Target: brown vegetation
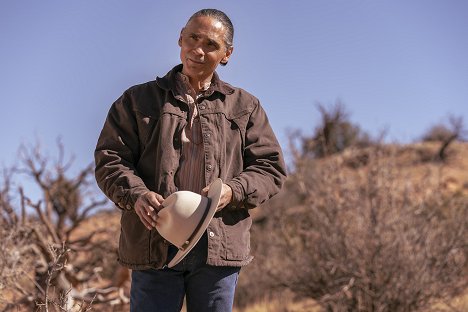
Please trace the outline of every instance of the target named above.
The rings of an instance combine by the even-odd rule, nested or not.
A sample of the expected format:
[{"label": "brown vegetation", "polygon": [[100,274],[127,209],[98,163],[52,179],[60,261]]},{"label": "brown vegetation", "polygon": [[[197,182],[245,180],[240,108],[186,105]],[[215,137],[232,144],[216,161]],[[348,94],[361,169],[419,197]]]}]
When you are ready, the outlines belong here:
[{"label": "brown vegetation", "polygon": [[[241,272],[236,298],[236,311],[468,311],[468,300],[453,299],[468,292],[468,143],[456,141],[463,138],[463,124],[458,120],[441,138],[436,130],[428,133],[424,142],[405,146],[377,144],[350,122],[342,107],[338,105],[329,111],[321,106],[322,122],[311,137],[296,136],[300,143],[298,150],[291,146],[294,157],[294,164],[284,190],[265,206],[253,210],[252,251],[257,258]],[[67,174],[71,163],[64,163],[63,147],[60,143],[58,159],[53,163],[36,148],[21,147],[20,166],[4,170],[0,190],[0,311],[128,311],[129,271],[120,267],[116,262],[119,215],[117,210],[97,212],[107,204],[93,187],[92,165],[71,176]],[[19,177],[29,176],[42,192],[41,199],[31,200],[17,182]]]},{"label": "brown vegetation", "polygon": [[[97,307],[101,302],[107,305],[120,306],[128,302],[128,298],[117,285],[102,282],[104,276],[111,276],[116,267],[115,258],[116,240],[109,241],[109,237],[115,237],[119,228],[103,225],[85,228],[83,224],[88,222],[89,215],[106,204],[104,199],[96,199],[90,189],[93,170],[92,166],[87,167],[71,178],[65,175],[71,163],[64,163],[63,146],[59,144],[59,157],[53,165],[40,151],[38,146],[31,148],[21,147],[21,163],[19,167],[4,171],[3,181],[0,191],[0,240],[2,240],[0,258],[0,310],[5,311],[89,311],[92,302]],[[34,202],[25,194],[22,187],[14,188],[18,175],[31,177],[42,192],[42,198]]]},{"label": "brown vegetation", "polygon": [[342,102],[338,101],[332,106],[328,108],[318,102],[317,107],[321,116],[321,120],[318,126],[316,127],[313,136],[308,136],[296,135],[293,140],[298,139],[301,145],[300,154],[304,157],[320,158],[329,156],[343,151],[350,146],[359,147],[364,147],[372,145],[373,141],[367,133],[362,130],[358,125],[351,122],[349,118],[349,114]]},{"label": "brown vegetation", "polygon": [[426,143],[412,146],[378,146],[362,149],[349,149],[345,152],[322,160],[306,157],[296,159],[296,170],[290,177],[283,193],[263,208],[267,217],[255,226],[253,239],[256,258],[253,264],[244,271],[244,281],[241,277],[238,303],[245,306],[261,297],[274,297],[286,289],[296,294],[296,298],[311,298],[326,311],[427,311],[434,307],[434,302],[449,304],[457,296],[466,292],[468,284],[468,161],[468,144],[453,143],[446,163],[422,161],[420,154],[435,154],[439,145]]},{"label": "brown vegetation", "polygon": [[451,143],[457,140],[462,140],[466,137],[467,133],[466,129],[464,128],[463,117],[450,116],[447,123],[440,123],[433,126],[423,135],[422,140],[425,142],[440,142],[441,144],[439,149],[436,155],[434,155],[433,160],[444,161],[446,160],[448,147],[449,147]]}]

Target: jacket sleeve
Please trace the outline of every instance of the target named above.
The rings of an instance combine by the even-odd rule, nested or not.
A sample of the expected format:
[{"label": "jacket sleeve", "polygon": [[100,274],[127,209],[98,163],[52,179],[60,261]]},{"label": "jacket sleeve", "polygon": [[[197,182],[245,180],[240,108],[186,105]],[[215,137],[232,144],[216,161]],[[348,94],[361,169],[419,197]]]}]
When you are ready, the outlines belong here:
[{"label": "jacket sleeve", "polygon": [[107,197],[121,208],[129,210],[133,209],[134,204],[138,196],[148,191],[147,187],[139,176],[136,167],[139,156],[139,143],[137,123],[134,111],[132,109],[132,99],[129,91],[126,91],[112,106],[109,112],[98,140],[94,155],[95,157],[95,176],[98,185]]},{"label": "jacket sleeve", "polygon": [[242,172],[236,177],[226,183],[230,186],[233,192],[232,204],[236,207],[253,208],[261,204],[279,192],[286,178],[286,172],[282,150],[270,125],[266,113],[258,102],[256,106],[252,112],[248,121],[245,134],[244,163]]}]

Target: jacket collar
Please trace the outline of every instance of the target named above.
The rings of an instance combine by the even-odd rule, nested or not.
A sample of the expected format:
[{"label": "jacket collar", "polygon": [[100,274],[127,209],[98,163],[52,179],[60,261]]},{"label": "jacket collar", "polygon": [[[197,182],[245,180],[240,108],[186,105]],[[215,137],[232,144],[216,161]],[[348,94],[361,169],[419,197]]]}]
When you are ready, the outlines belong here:
[{"label": "jacket collar", "polygon": [[[182,71],[183,64],[180,64],[176,66],[163,77],[157,77],[156,80],[157,85],[161,88],[169,91],[169,90],[173,93],[174,97],[183,97],[185,95],[179,94],[177,86],[176,76],[177,72]],[[210,95],[214,92],[219,92],[225,95],[231,94],[234,92],[234,88],[230,86],[230,85],[219,79],[218,73],[214,72],[213,75],[210,87],[208,89],[205,94]]]}]

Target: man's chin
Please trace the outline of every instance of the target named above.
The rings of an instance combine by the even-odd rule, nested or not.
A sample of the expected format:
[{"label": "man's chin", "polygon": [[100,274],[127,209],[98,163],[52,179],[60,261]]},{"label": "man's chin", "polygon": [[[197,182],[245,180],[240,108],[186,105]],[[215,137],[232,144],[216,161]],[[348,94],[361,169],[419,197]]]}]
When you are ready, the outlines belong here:
[{"label": "man's chin", "polygon": [[206,71],[204,70],[199,69],[201,68],[196,68],[190,67],[189,72],[188,70],[187,75],[194,78],[203,77],[206,75]]}]

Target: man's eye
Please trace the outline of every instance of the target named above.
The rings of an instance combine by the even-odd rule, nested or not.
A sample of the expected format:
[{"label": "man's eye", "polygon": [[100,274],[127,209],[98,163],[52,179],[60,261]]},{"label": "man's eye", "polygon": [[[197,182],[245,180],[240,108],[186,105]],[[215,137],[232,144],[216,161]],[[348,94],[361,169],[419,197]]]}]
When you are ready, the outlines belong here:
[{"label": "man's eye", "polygon": [[212,47],[216,49],[219,48],[218,44],[216,42],[210,41],[208,42],[208,46]]}]

